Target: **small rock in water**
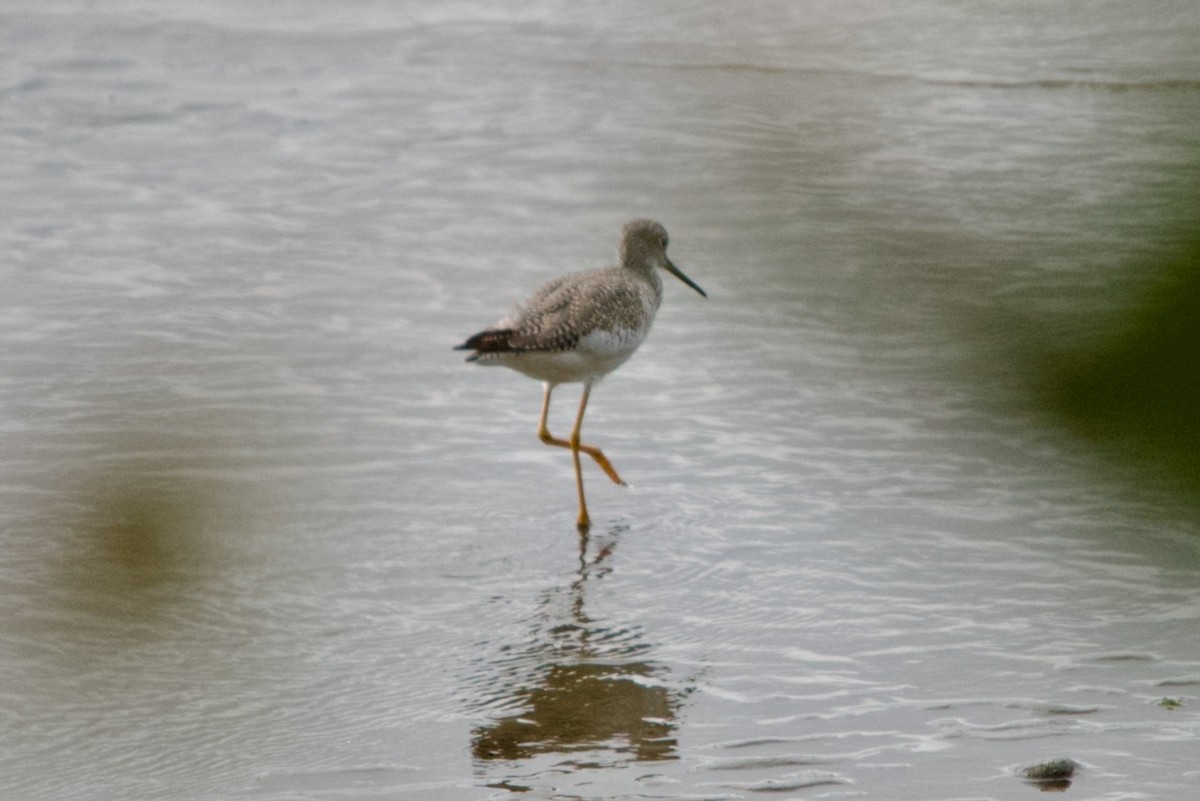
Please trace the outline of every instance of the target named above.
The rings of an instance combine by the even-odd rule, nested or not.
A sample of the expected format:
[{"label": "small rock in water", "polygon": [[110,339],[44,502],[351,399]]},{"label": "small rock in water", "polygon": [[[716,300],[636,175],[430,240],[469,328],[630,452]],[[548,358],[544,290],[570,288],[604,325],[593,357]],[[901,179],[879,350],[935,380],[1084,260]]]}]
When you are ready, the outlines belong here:
[{"label": "small rock in water", "polygon": [[1078,764],[1069,758],[1059,758],[1036,764],[1025,768],[1022,773],[1027,780],[1037,782],[1060,782],[1068,780],[1072,777]]}]

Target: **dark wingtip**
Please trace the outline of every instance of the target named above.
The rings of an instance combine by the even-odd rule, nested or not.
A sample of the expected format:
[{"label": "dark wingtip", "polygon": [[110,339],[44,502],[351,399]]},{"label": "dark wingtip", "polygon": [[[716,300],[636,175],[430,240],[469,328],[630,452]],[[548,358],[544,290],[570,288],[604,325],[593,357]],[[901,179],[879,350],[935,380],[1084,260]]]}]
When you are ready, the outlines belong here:
[{"label": "dark wingtip", "polygon": [[[468,341],[461,344],[453,346],[453,350],[457,351],[472,350],[474,349]],[[479,353],[473,353],[467,357],[464,361],[469,362],[476,361],[479,357]]]},{"label": "dark wingtip", "polygon": [[480,354],[506,352],[512,349],[510,345],[510,338],[514,332],[510,329],[487,329],[472,336],[460,345],[455,346],[454,350],[473,350],[477,352],[466,360],[472,361],[478,358]]}]

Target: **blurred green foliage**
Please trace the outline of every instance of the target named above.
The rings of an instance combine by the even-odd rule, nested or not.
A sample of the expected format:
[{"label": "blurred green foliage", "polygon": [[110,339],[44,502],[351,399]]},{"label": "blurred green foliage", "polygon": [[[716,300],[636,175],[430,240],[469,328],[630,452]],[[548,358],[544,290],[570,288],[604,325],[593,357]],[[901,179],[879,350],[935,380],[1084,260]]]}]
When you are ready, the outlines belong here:
[{"label": "blurred green foliage", "polygon": [[1158,265],[1162,276],[1148,293],[1121,319],[1114,321],[1111,331],[1092,349],[1051,359],[1046,384],[1052,409],[1064,415],[1073,428],[1091,438],[1120,445],[1155,464],[1165,466],[1181,477],[1191,491],[1200,492],[1200,236]]}]

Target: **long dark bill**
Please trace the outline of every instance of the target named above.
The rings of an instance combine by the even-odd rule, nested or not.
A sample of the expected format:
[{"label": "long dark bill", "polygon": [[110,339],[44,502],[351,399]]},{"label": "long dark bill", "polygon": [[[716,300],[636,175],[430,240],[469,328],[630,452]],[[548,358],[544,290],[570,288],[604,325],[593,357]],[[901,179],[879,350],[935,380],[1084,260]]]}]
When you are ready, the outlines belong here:
[{"label": "long dark bill", "polygon": [[665,267],[668,271],[697,292],[707,299],[707,293],[698,285],[689,278],[668,259],[665,262]]}]

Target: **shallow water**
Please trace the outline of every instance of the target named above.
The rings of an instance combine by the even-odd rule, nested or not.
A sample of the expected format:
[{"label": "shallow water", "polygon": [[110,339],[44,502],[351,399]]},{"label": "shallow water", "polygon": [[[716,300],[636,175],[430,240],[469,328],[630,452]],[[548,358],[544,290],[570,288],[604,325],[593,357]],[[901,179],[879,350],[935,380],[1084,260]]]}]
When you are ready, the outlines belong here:
[{"label": "shallow water", "polygon": [[[1113,312],[1154,278],[1144,267],[1190,232],[1200,147],[1200,17],[1190,3],[945,3],[761,4],[742,14],[716,3],[627,5],[600,13],[565,4],[288,3],[248,15],[239,3],[166,4],[9,3],[0,14],[2,308],[0,316],[0,604],[0,796],[7,798],[752,798],[1011,799],[1036,793],[1019,768],[1060,756],[1080,762],[1071,791],[1086,798],[1191,798],[1200,730],[1200,524],[1166,478],[1073,438],[1032,393],[1041,353],[1101,336]],[[552,275],[609,261],[623,220],[648,214],[672,231],[672,258],[711,295],[706,301],[673,280],[646,348],[594,392],[585,430],[633,486],[621,489],[588,472],[593,531],[579,540],[568,455],[536,441],[539,386],[515,373],[466,366],[451,348]],[[568,428],[576,398],[560,388],[550,427]]]}]

